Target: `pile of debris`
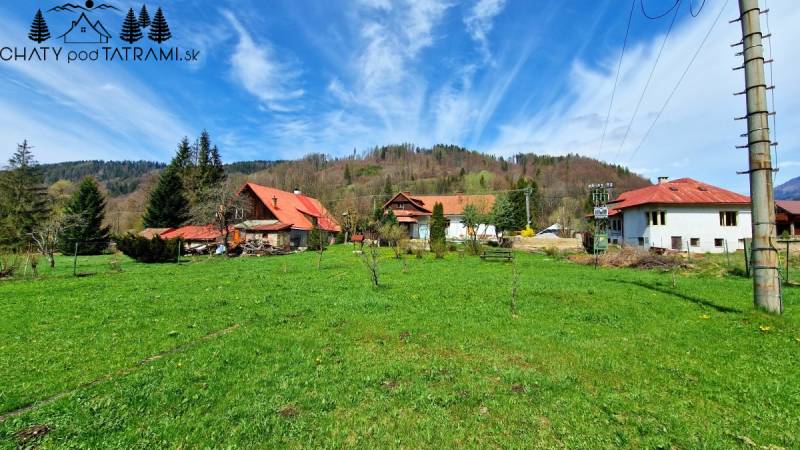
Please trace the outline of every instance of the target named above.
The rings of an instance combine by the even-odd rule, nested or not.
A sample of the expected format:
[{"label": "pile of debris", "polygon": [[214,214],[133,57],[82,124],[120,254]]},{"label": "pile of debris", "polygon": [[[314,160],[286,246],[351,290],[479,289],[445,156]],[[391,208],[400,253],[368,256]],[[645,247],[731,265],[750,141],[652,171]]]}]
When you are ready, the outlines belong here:
[{"label": "pile of debris", "polygon": [[580,254],[570,255],[569,259],[574,262],[582,264],[591,265],[595,264],[606,267],[650,269],[657,269],[668,270],[676,268],[688,268],[689,266],[685,260],[678,254],[660,254],[636,247],[622,247],[618,249],[612,249],[595,257],[594,255],[586,254]]},{"label": "pile of debris", "polygon": [[241,256],[266,256],[285,255],[291,253],[291,251],[278,247],[273,246],[267,242],[262,240],[249,240],[241,244]]}]

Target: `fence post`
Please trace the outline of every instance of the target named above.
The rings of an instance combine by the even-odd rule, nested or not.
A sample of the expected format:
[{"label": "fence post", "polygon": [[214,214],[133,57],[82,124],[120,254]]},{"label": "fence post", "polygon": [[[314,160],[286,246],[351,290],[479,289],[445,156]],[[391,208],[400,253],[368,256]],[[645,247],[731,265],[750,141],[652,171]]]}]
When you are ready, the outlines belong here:
[{"label": "fence post", "polygon": [[73,268],[73,276],[77,276],[77,259],[78,249],[79,243],[77,242],[76,241],[74,249]]},{"label": "fence post", "polygon": [[786,266],[785,275],[785,281],[784,281],[787,286],[789,285],[789,272],[790,264],[789,260],[790,252],[790,242],[787,238],[786,245],[786,255],[785,268]]},{"label": "fence post", "polygon": [[744,242],[744,255],[745,267],[746,275],[749,279],[750,275],[750,262],[748,257],[749,253],[749,248],[748,241],[745,237]]}]

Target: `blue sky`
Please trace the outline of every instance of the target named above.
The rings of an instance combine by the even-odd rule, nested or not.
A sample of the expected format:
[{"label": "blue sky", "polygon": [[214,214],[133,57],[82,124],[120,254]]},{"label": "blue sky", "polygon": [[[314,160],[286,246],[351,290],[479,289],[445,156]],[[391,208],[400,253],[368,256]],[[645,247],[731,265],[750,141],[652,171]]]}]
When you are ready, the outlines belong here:
[{"label": "blue sky", "polygon": [[[42,163],[79,159],[170,159],[178,140],[207,128],[220,147],[226,160],[295,158],[314,151],[340,156],[381,144],[411,142],[425,146],[437,143],[453,143],[484,152],[507,156],[520,152],[551,154],[578,153],[626,165],[646,176],[693,177],[746,193],[748,179],[734,174],[748,163],[745,152],[734,148],[745,125],[732,119],[744,111],[744,98],[730,95],[743,87],[743,74],[730,69],[742,63],[728,44],[738,41],[739,25],[727,23],[738,14],[736,0],[707,0],[697,19],[690,16],[688,0],[682,0],[654,75],[626,139],[625,135],[672,16],[654,22],[645,18],[636,4],[630,36],[605,140],[603,131],[631,2],[624,0],[352,0],[348,1],[168,0],[147,4],[151,14],[162,5],[174,37],[170,44],[200,50],[199,63],[46,62],[0,62],[0,156],[5,160],[23,139],[29,139]],[[795,82],[800,52],[792,43],[800,41],[800,4],[791,0],[770,0],[770,30],[774,36],[775,76],[781,182],[799,174],[800,156],[794,126],[800,118],[800,84]],[[36,9],[48,10],[60,1],[25,1],[0,4],[0,47],[32,46],[26,35]],[[720,10],[723,14],[691,69],[646,141],[644,135]],[[113,34],[111,45],[123,45],[117,37],[124,14],[106,11],[93,13]],[[54,37],[66,30],[74,13],[44,13]],[[643,0],[650,14],[666,11],[675,0]],[[141,8],[142,1],[109,0],[122,10]]]}]

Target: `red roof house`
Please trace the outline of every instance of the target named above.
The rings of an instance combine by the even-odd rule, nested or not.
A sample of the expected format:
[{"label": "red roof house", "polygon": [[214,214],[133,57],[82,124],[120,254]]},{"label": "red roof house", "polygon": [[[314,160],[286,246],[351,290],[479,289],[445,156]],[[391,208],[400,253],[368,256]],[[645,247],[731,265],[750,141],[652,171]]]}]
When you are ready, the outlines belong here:
[{"label": "red roof house", "polygon": [[[447,233],[448,239],[462,239],[466,237],[468,231],[461,223],[461,217],[466,206],[471,204],[484,214],[492,210],[495,200],[495,195],[466,195],[462,194],[450,195],[413,195],[408,192],[400,192],[382,206],[385,211],[391,210],[397,218],[398,222],[408,228],[410,237],[422,239],[428,239],[428,221],[436,203],[442,204],[444,215],[449,222]],[[476,232],[483,237],[495,236],[494,227],[481,224]]]},{"label": "red roof house", "polygon": [[751,233],[750,197],[689,178],[683,178],[672,181],[660,177],[658,184],[622,193],[609,204],[608,236],[611,243],[694,252],[714,252],[733,251],[743,248],[744,239],[749,238]]},{"label": "red roof house", "polygon": [[246,239],[258,239],[265,240],[276,246],[282,246],[287,245],[294,248],[307,246],[309,233],[316,225],[320,229],[329,233],[337,233],[341,231],[341,227],[330,212],[317,199],[304,195],[298,190],[292,193],[270,187],[263,186],[253,183],[246,183],[240,191],[240,195],[249,197],[252,209],[245,214],[247,220],[236,226]]}]

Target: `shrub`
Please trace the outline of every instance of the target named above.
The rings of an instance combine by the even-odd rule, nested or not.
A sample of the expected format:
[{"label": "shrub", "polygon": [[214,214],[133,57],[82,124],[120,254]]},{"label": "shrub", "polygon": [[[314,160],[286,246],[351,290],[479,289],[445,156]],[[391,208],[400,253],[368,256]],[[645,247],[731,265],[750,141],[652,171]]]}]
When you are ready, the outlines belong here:
[{"label": "shrub", "polygon": [[126,255],[137,261],[145,263],[156,263],[177,262],[179,248],[183,243],[181,239],[162,240],[158,235],[149,240],[143,237],[131,234],[127,234],[118,238],[116,241],[118,249]]},{"label": "shrub", "polygon": [[533,229],[528,226],[519,234],[523,237],[533,237],[535,234]]},{"label": "shrub", "polygon": [[437,259],[443,259],[447,251],[447,244],[443,242],[439,241],[432,241],[430,244],[431,251],[432,251]]}]

